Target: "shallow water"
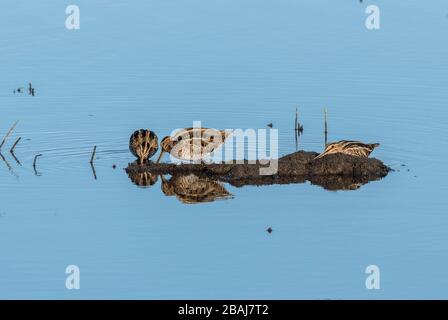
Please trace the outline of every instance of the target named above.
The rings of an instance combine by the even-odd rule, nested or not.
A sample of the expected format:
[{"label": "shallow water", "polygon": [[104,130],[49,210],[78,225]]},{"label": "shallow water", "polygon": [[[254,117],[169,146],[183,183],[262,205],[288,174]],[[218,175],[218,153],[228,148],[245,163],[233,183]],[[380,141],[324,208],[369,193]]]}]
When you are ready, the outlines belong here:
[{"label": "shallow water", "polygon": [[[69,31],[64,28],[65,5],[46,0],[33,4],[20,0],[4,0],[0,14],[0,132],[6,132],[16,119],[20,122],[2,151],[11,168],[0,161],[0,192],[0,298],[316,298],[320,299],[373,298],[447,298],[448,236],[446,165],[448,78],[447,56],[448,4],[444,1],[387,3],[371,1],[381,8],[381,30],[369,31],[364,26],[366,4],[354,1],[254,1],[193,0],[162,3],[151,1],[76,1],[81,10],[81,30]],[[372,182],[354,191],[328,191],[310,184],[297,184],[239,188],[225,186],[234,196],[227,200],[189,205],[161,193],[160,180],[150,188],[137,188],[122,169],[134,160],[128,149],[128,137],[136,128],[151,128],[161,138],[176,128],[189,127],[195,119],[212,128],[265,128],[271,121],[279,133],[279,156],[295,151],[294,112],[298,105],[304,130],[298,149],[321,151],[323,146],[323,107],[328,108],[329,140],[352,139],[382,144],[372,155],[396,170],[380,181]],[[369,265],[379,265],[381,272],[381,290],[366,290],[364,269]],[[81,269],[81,290],[67,290],[65,268],[73,263]],[[14,88],[26,85],[32,80],[37,96],[11,93]],[[14,152],[22,165],[17,164],[7,151],[16,138],[23,137]],[[88,161],[94,144],[98,147],[95,163],[96,181]],[[37,176],[32,167],[35,154],[43,154],[37,161]]]}]

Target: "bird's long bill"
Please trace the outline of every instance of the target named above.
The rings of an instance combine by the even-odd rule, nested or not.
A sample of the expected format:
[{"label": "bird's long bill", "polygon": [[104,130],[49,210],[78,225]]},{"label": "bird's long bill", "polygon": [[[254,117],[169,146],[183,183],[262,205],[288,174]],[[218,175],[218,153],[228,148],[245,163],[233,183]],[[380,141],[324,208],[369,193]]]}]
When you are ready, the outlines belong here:
[{"label": "bird's long bill", "polygon": [[161,152],[156,162],[157,163],[159,163],[162,158],[163,154],[164,154],[164,150],[161,150]]},{"label": "bird's long bill", "polygon": [[315,159],[317,159],[322,157],[326,154],[324,153],[326,152],[322,153],[314,158]]}]

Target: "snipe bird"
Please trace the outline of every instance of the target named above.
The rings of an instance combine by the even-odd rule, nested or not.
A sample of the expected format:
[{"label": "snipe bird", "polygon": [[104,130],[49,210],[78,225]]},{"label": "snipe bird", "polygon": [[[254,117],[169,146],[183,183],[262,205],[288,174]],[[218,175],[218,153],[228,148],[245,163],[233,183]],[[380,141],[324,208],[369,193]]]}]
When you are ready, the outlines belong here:
[{"label": "snipe bird", "polygon": [[231,133],[230,131],[205,128],[187,128],[179,131],[173,136],[164,137],[161,142],[161,148],[162,150],[156,163],[160,161],[164,153],[169,153],[176,158],[181,160],[196,161],[203,160],[205,156],[210,154],[217,149],[224,143],[226,139]]},{"label": "snipe bird", "polygon": [[205,177],[200,177],[194,174],[190,174],[186,175],[173,175],[170,180],[166,180],[164,176],[161,176],[162,182],[162,191],[167,196],[171,196],[175,195],[178,200],[186,204],[192,204],[210,202],[227,199],[232,197],[232,194],[228,192],[222,182]]},{"label": "snipe bird", "polygon": [[146,161],[157,152],[158,148],[158,140],[157,136],[154,132],[150,130],[141,129],[136,131],[131,135],[129,143],[129,148],[132,154],[138,158],[140,164],[142,164]]},{"label": "snipe bird", "polygon": [[315,159],[321,158],[330,154],[341,153],[361,157],[368,157],[373,150],[380,145],[379,143],[367,144],[357,141],[352,141],[343,140],[331,143],[327,144],[327,145],[323,153],[314,158]]}]

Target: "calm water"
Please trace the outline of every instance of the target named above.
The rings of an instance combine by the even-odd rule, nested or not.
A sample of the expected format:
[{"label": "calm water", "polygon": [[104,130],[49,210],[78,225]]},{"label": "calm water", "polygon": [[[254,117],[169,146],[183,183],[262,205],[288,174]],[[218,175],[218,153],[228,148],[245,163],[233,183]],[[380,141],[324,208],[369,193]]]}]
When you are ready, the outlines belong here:
[{"label": "calm water", "polygon": [[[2,136],[17,119],[19,124],[2,151],[9,166],[0,161],[0,298],[316,298],[320,299],[373,298],[448,298],[448,267],[447,160],[448,6],[447,1],[366,1],[381,8],[381,30],[369,31],[364,26],[366,4],[355,1],[254,1],[195,0],[168,2],[152,1],[75,1],[81,8],[81,30],[68,32],[64,27],[67,2],[4,0],[0,14],[0,131]],[[201,120],[204,126],[219,128],[265,128],[271,121],[279,131],[279,155],[296,151],[293,133],[294,111],[298,105],[304,130],[299,148],[320,151],[323,144],[323,107],[329,111],[329,140],[350,139],[382,143],[372,154],[396,170],[380,181],[365,185],[358,190],[332,192],[311,184],[299,184],[236,188],[225,186],[234,195],[233,199],[189,206],[162,193],[160,183],[145,189],[133,186],[123,169],[134,159],[128,150],[128,136],[136,129],[149,126],[161,138],[175,128],[191,126],[193,120]],[[381,290],[366,290],[364,268],[374,264],[381,268]],[[72,263],[81,269],[81,290],[65,289],[65,268]],[[27,84],[30,80],[36,86],[36,97],[12,93],[13,89]],[[98,145],[95,180],[88,162],[93,145]],[[15,152],[21,166],[9,154],[10,145],[21,136]],[[32,165],[35,154],[43,154],[37,161],[38,177]]]}]

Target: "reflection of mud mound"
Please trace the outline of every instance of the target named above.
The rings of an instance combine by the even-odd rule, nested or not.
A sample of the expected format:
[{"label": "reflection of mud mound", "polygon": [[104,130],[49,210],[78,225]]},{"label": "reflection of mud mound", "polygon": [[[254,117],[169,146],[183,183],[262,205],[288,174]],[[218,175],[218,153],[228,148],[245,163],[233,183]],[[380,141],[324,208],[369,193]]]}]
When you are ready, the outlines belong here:
[{"label": "reflection of mud mound", "polygon": [[182,175],[184,174],[174,174],[171,179],[167,180],[162,176],[162,190],[165,195],[169,196],[176,195],[177,199],[184,203],[189,204],[208,202],[211,202],[216,200],[228,198],[232,196],[225,188],[222,182],[205,177],[201,177],[194,174]]},{"label": "reflection of mud mound", "polygon": [[315,185],[320,185],[325,189],[334,191],[341,190],[355,190],[359,189],[362,185],[366,184],[371,181],[374,181],[375,179],[370,180],[362,178],[349,177],[339,176],[315,176],[310,179],[310,182]]},{"label": "reflection of mud mound", "polygon": [[150,162],[143,165],[131,164],[126,168],[127,172],[132,174],[146,172],[154,174],[188,175],[193,173],[198,177],[206,178],[212,180],[225,182],[238,187],[246,185],[259,185],[301,183],[308,181],[330,190],[354,190],[371,181],[379,180],[387,175],[390,169],[378,159],[357,157],[343,154],[331,154],[325,157],[314,160],[317,153],[313,152],[298,151],[278,159],[278,172],[273,175],[260,175],[260,168],[267,167],[259,163],[251,164],[247,163],[239,164],[183,164],[179,165],[164,163],[157,164]]},{"label": "reflection of mud mound", "polygon": [[142,187],[148,187],[153,185],[157,182],[158,176],[153,174],[149,172],[131,172],[133,173],[128,173],[128,175],[131,181],[136,185]]}]

